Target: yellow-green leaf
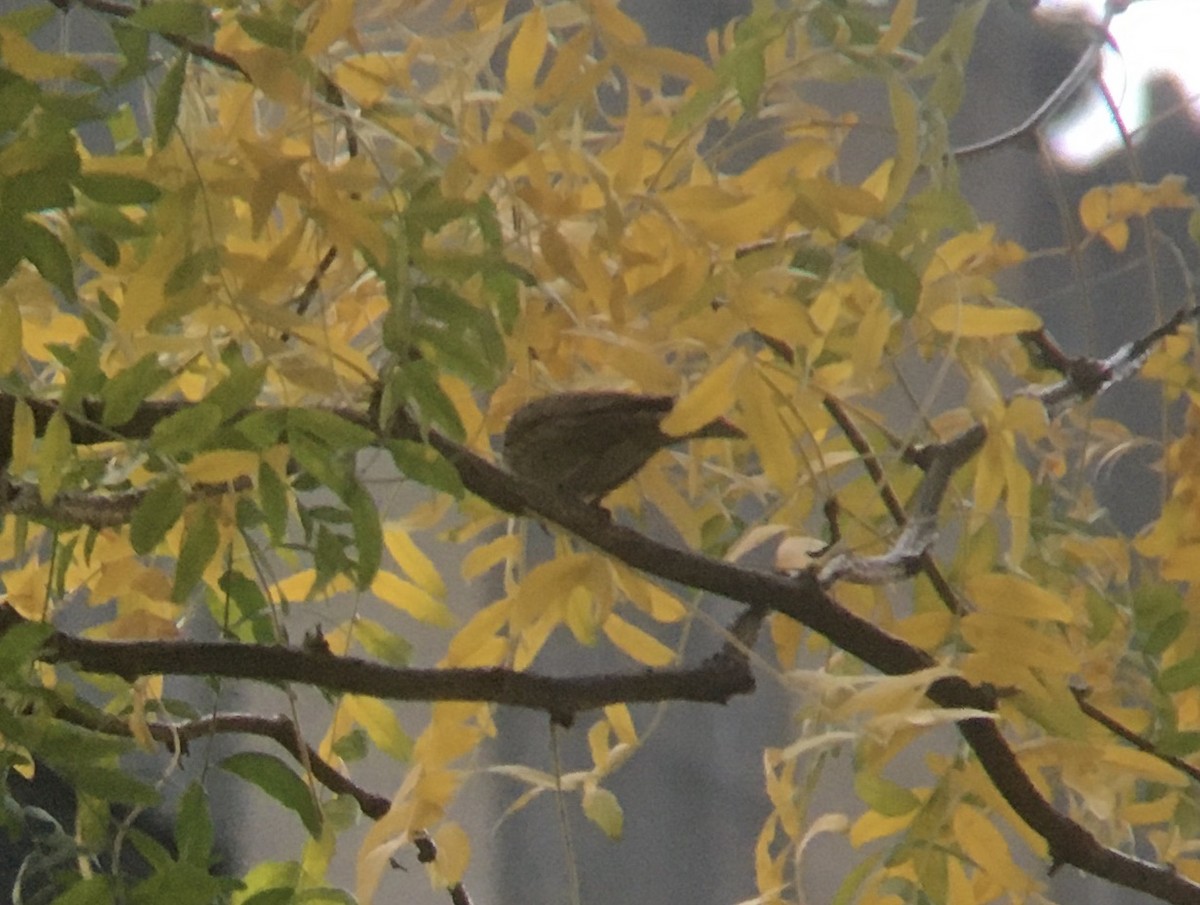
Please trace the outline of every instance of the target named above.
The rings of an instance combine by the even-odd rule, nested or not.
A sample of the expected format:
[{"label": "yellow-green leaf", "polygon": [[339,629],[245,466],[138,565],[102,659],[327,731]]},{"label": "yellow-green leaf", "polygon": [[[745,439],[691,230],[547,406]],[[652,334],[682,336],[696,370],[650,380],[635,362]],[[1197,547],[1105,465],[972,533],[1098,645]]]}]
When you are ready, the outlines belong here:
[{"label": "yellow-green leaf", "polygon": [[612,643],[635,660],[648,666],[657,667],[669,665],[675,658],[675,652],[641,629],[634,626],[616,614],[610,614],[603,624],[603,631]]},{"label": "yellow-green leaf", "polygon": [[606,789],[590,785],[584,792],[582,804],[584,812],[588,818],[604,831],[608,837],[615,840],[620,838],[623,830],[623,811],[615,795]]},{"label": "yellow-green leaf", "polygon": [[1040,328],[1043,320],[1031,310],[1017,308],[994,308],[970,304],[942,306],[930,318],[933,327],[942,332],[969,337],[991,337],[1015,334]]}]

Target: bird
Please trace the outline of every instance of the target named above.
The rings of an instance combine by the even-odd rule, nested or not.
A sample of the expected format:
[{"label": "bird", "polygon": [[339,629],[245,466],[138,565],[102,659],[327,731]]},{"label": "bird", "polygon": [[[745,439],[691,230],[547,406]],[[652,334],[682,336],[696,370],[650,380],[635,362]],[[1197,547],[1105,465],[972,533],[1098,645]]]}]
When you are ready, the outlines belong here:
[{"label": "bird", "polygon": [[657,451],[693,438],[745,438],[744,432],[722,417],[680,437],[663,433],[661,423],[676,404],[672,396],[638,394],[615,391],[574,391],[548,395],[521,406],[509,421],[503,436],[502,458],[511,473],[593,503],[632,478]]}]

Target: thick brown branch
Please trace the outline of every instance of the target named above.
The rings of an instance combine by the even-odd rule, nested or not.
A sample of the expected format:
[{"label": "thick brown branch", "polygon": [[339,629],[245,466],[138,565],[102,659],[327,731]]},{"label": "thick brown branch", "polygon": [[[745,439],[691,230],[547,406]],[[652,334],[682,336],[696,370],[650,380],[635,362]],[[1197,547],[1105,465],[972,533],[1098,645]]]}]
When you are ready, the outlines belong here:
[{"label": "thick brown branch", "polygon": [[[499,668],[398,668],[352,657],[340,657],[304,649],[219,642],[171,641],[118,642],[89,640],[54,631],[45,642],[41,656],[45,661],[71,664],[83,671],[131,678],[150,675],[204,676],[311,685],[331,691],[407,701],[483,701],[545,711],[560,723],[569,724],[577,713],[617,703],[659,702],[669,700],[720,703],[753,690],[754,681],[744,657],[722,652],[696,666],[649,670],[635,674],[601,674],[589,676],[553,677]],[[13,608],[0,604],[0,634],[25,621]]]}]

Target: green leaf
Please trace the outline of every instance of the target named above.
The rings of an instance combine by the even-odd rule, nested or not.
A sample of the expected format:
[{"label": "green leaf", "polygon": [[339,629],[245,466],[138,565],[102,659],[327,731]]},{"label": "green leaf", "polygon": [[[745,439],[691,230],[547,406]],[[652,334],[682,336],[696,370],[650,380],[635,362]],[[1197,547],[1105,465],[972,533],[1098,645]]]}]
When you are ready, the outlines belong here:
[{"label": "green leaf", "polygon": [[207,869],[212,857],[214,841],[214,829],[208,805],[206,792],[203,786],[197,782],[193,782],[185,791],[180,801],[176,823],[175,837],[180,860]]},{"label": "green leaf", "polygon": [[390,377],[387,395],[398,404],[415,414],[422,425],[438,427],[452,439],[459,441],[465,439],[465,429],[452,402],[439,385],[437,379],[437,370],[429,361],[414,361],[396,369]]},{"label": "green leaf", "polygon": [[152,4],[143,6],[124,20],[128,24],[162,34],[176,35],[186,37],[205,37],[212,32],[213,24],[207,4],[193,3],[186,0],[157,0]]},{"label": "green leaf", "polygon": [[269,464],[264,462],[260,464],[258,476],[259,501],[271,539],[276,544],[282,543],[286,533],[289,511],[287,486]]},{"label": "green leaf", "polygon": [[235,430],[248,440],[256,450],[264,450],[279,443],[287,423],[287,411],[282,409],[264,409],[249,414],[239,420],[235,426]]},{"label": "green leaf", "polygon": [[226,758],[221,764],[222,768],[257,786],[277,801],[298,815],[312,836],[317,839],[320,835],[322,819],[309,788],[289,766],[274,756],[256,752],[242,752]]},{"label": "green leaf", "polygon": [[55,770],[71,783],[76,791],[92,795],[109,802],[119,802],[150,807],[158,805],[162,797],[153,787],[136,779],[127,772],[118,767],[99,766],[91,763],[80,763],[65,754],[61,757],[55,757],[51,762]]},{"label": "green leaf", "polygon": [[84,174],[80,173],[73,182],[79,190],[93,200],[104,204],[123,205],[135,205],[152,203],[161,196],[162,190],[150,181],[126,175],[102,173]]},{"label": "green leaf", "polygon": [[51,7],[30,6],[25,8],[18,8],[0,15],[0,25],[13,29],[23,34],[28,35],[47,24],[56,17],[56,10]]},{"label": "green leaf", "polygon": [[207,867],[185,862],[172,862],[136,885],[128,898],[129,905],[161,905],[166,902],[175,905],[209,905],[216,901],[220,901],[221,881],[210,874]]},{"label": "green leaf", "polygon": [[15,239],[21,249],[22,255],[32,263],[45,280],[57,288],[68,299],[73,300],[75,296],[74,266],[70,256],[62,242],[54,233],[40,224],[24,219],[17,224]]},{"label": "green leaf", "polygon": [[298,52],[304,45],[304,35],[289,24],[278,19],[257,15],[243,14],[238,16],[238,23],[249,36],[259,43],[293,53]]},{"label": "green leaf", "polygon": [[351,463],[349,454],[339,454],[306,431],[289,431],[289,448],[293,457],[299,466],[320,484],[328,488],[341,498],[345,493],[349,482],[352,478]]},{"label": "green leaf", "polygon": [[907,318],[915,312],[919,299],[921,287],[920,278],[906,260],[886,247],[874,242],[862,241],[859,245],[864,272],[870,281],[889,294],[889,298],[900,313]]},{"label": "green leaf", "polygon": [[1163,670],[1156,684],[1163,692],[1172,693],[1182,691],[1200,685],[1200,654],[1195,654]]},{"label": "green leaf", "polygon": [[412,293],[421,313],[411,326],[412,338],[431,347],[442,364],[477,385],[490,385],[495,381],[506,361],[506,352],[501,332],[491,312],[478,308],[456,293],[442,286],[416,286]]},{"label": "green leaf", "polygon": [[385,444],[399,470],[408,477],[428,487],[450,494],[456,498],[462,498],[465,491],[458,471],[439,453],[427,445],[413,441],[401,440],[388,440]]},{"label": "green leaf", "polygon": [[413,648],[409,642],[393,630],[389,629],[370,619],[359,617],[354,622],[354,638],[363,649],[373,657],[392,666],[407,667],[411,662]]},{"label": "green leaf", "polygon": [[134,415],[142,402],[171,378],[171,372],[160,366],[154,353],[147,353],[131,367],[111,378],[105,385],[101,393],[104,404],[101,420],[105,426],[118,427],[127,423]]},{"label": "green leaf", "polygon": [[374,431],[348,420],[333,412],[307,408],[292,408],[287,411],[287,429],[290,437],[293,432],[303,432],[332,450],[355,450],[369,446],[378,440]]},{"label": "green leaf", "polygon": [[159,86],[156,96],[153,115],[155,142],[157,147],[161,149],[167,145],[173,132],[178,117],[188,58],[188,53],[181,53],[171,65]]},{"label": "green leaf", "polygon": [[134,512],[130,526],[130,543],[139,555],[147,555],[158,545],[183,513],[188,497],[175,479],[167,479],[151,488],[145,495]]},{"label": "green leaf", "polygon": [[216,521],[216,514],[212,506],[206,506],[195,513],[186,528],[176,568],[174,584],[172,591],[172,600],[179,602],[185,601],[188,595],[201,578],[206,567],[216,553],[219,545],[219,533]]},{"label": "green leaf", "polygon": [[145,74],[150,68],[149,50],[150,42],[150,35],[147,31],[118,22],[111,22],[111,29],[114,40],[120,49],[121,54],[124,59],[123,64],[112,80],[112,85],[118,85]]},{"label": "green leaf", "polygon": [[237,606],[242,618],[252,620],[269,609],[269,604],[257,583],[239,571],[227,571],[221,578],[219,582],[220,587]]},{"label": "green leaf", "polygon": [[225,420],[234,418],[253,405],[261,392],[267,367],[265,363],[248,366],[238,363],[233,366],[231,373],[207,394],[205,402],[218,406]]},{"label": "green leaf", "polygon": [[379,514],[374,502],[369,493],[359,483],[353,482],[343,498],[350,510],[358,556],[356,582],[359,590],[368,589],[378,570],[381,562],[383,543]]},{"label": "green leaf", "polygon": [[361,761],[370,751],[367,734],[360,727],[355,729],[339,738],[332,746],[332,751],[339,759],[349,762]]},{"label": "green leaf", "polygon": [[1190,620],[1190,615],[1187,611],[1181,610],[1167,616],[1158,623],[1150,632],[1140,646],[1143,653],[1152,656],[1159,656],[1173,643],[1178,639]]},{"label": "green leaf", "polygon": [[159,453],[166,456],[176,456],[185,452],[197,452],[220,425],[223,419],[222,410],[207,399],[195,406],[182,409],[157,423],[151,431],[150,444]]},{"label": "green leaf", "polygon": [[53,630],[48,623],[30,621],[17,624],[9,629],[0,636],[0,682],[7,684],[11,682],[18,686],[24,686],[28,666],[41,652],[42,646]]},{"label": "green leaf", "polygon": [[861,800],[873,810],[885,816],[898,817],[910,813],[920,807],[920,799],[909,789],[871,772],[862,771],[855,773],[854,782],[855,790]]},{"label": "green leaf", "polygon": [[1167,733],[1155,740],[1155,747],[1159,753],[1167,756],[1182,757],[1189,757],[1200,750],[1200,732],[1193,731]]},{"label": "green leaf", "polygon": [[316,573],[316,579],[312,593],[326,584],[338,575],[349,573],[351,565],[345,551],[349,546],[349,539],[343,535],[330,530],[324,525],[320,525],[317,530],[317,540],[313,556],[313,562]]},{"label": "green leaf", "polygon": [[108,875],[100,874],[76,881],[70,888],[60,895],[53,899],[53,905],[113,905],[116,901],[114,891],[115,880]]},{"label": "green leaf", "polygon": [[188,255],[175,266],[165,281],[164,290],[167,296],[176,295],[192,287],[206,274],[216,273],[220,265],[220,253],[218,249],[209,247]]},{"label": "green leaf", "polygon": [[48,503],[52,501],[62,486],[72,454],[73,448],[70,436],[70,427],[61,409],[54,412],[43,435],[38,451],[36,467],[40,494],[43,502]]},{"label": "green leaf", "polygon": [[739,48],[742,52],[735,52],[736,62],[734,70],[734,81],[739,100],[745,112],[752,112],[757,109],[766,75],[765,59],[762,46]]}]

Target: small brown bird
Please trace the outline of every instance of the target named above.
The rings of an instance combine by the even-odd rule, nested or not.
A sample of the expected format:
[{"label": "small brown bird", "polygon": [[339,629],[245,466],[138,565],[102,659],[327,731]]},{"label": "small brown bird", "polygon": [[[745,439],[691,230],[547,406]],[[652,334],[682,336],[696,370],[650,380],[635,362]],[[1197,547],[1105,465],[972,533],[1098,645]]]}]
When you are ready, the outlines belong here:
[{"label": "small brown bird", "polygon": [[525,478],[554,486],[560,490],[590,500],[597,500],[635,475],[658,450],[694,438],[744,438],[744,433],[726,419],[717,419],[684,436],[668,436],[659,426],[676,402],[671,396],[643,395],[618,392],[598,391],[559,393],[538,399],[520,408],[508,423],[503,440],[503,459],[512,472]]}]

